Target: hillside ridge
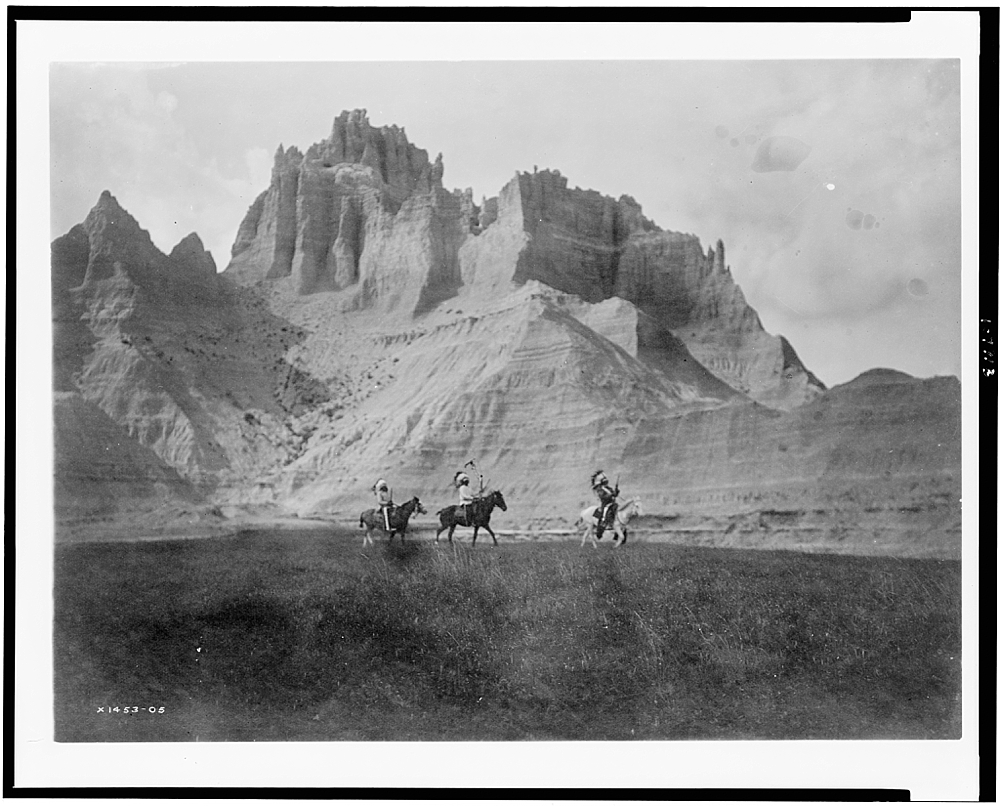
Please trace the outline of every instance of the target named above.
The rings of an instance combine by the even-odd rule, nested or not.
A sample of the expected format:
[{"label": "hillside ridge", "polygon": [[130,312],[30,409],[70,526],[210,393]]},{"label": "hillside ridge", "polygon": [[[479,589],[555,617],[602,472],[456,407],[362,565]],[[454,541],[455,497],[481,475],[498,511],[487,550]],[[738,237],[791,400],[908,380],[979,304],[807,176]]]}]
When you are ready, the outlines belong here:
[{"label": "hillside ridge", "polygon": [[[528,529],[567,523],[590,498],[587,477],[596,465],[614,471],[629,494],[642,495],[651,522],[680,534],[753,534],[777,528],[763,512],[777,512],[816,545],[833,545],[836,523],[854,523],[898,552],[955,549],[960,520],[959,393],[958,380],[916,379],[891,370],[873,370],[830,390],[804,365],[786,338],[767,333],[731,275],[722,240],[705,250],[696,237],[662,228],[644,216],[636,200],[572,187],[558,171],[518,172],[496,196],[474,205],[471,190],[445,190],[443,160],[410,143],[401,127],[373,127],[362,109],[337,115],[329,137],[305,150],[278,147],[270,187],[253,202],[238,230],[229,264],[221,274],[195,232],[164,254],[107,190],[84,221],[52,244],[55,389],[97,410],[136,445],[127,459],[139,485],[158,501],[189,496],[224,506],[278,506],[303,517],[352,517],[368,500],[373,479],[390,476],[398,496],[416,494],[429,501],[451,502],[453,472],[473,457],[511,502],[510,524]],[[68,456],[57,471],[66,485],[85,456]],[[97,440],[120,433],[102,425]]]}]

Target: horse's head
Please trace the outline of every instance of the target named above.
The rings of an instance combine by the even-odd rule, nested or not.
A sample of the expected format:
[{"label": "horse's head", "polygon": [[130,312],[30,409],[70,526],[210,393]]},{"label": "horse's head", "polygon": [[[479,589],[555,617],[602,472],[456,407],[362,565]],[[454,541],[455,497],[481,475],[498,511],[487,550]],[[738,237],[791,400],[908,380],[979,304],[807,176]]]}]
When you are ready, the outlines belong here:
[{"label": "horse's head", "polygon": [[499,507],[503,511],[507,511],[507,506],[503,496],[500,490],[495,490],[491,495],[494,504]]},{"label": "horse's head", "polygon": [[637,495],[634,500],[634,512],[635,516],[640,517],[645,514],[641,500]]},{"label": "horse's head", "polygon": [[426,514],[427,512],[424,506],[420,502],[418,497],[414,496],[410,503],[413,504],[414,511],[420,514]]}]

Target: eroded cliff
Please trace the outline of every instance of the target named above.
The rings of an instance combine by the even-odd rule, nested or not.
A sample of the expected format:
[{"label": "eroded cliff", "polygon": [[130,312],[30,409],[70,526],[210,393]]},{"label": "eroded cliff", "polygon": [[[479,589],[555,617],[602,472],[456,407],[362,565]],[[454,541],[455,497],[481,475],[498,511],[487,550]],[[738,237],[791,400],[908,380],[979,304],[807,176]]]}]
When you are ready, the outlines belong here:
[{"label": "eroded cliff", "polygon": [[53,304],[55,391],[77,393],[188,481],[209,488],[247,485],[264,469],[289,461],[295,456],[294,420],[326,401],[326,387],[284,358],[288,348],[303,335],[294,326],[275,317],[257,295],[221,280],[196,235],[183,239],[167,257],[154,246],[147,232],[106,192],[84,222],[53,244]]},{"label": "eroded cliff", "polygon": [[590,190],[569,189],[567,179],[554,170],[518,174],[499,194],[495,221],[462,248],[462,272],[465,282],[488,282],[491,288],[502,287],[504,282],[539,281],[594,303],[614,296],[628,300],[681,339],[697,360],[726,384],[773,408],[789,409],[813,398],[826,387],[805,367],[785,339],[768,334],[731,275],[721,240],[705,254],[696,236],[662,230],[642,214],[641,207],[627,195],[615,200]]},{"label": "eroded cliff", "polygon": [[310,147],[304,155],[294,147],[276,152],[270,187],[254,202],[241,224],[225,274],[244,284],[287,278],[296,294],[349,290],[348,307],[377,307],[411,312],[424,310],[453,293],[459,281],[457,253],[474,213],[462,194],[445,191],[442,186],[443,166],[440,154],[432,163],[426,151],[409,143],[404,129],[394,126],[372,127],[364,109],[339,114],[328,138]]},{"label": "eroded cliff", "polygon": [[[278,503],[303,516],[355,517],[375,477],[391,477],[398,500],[415,493],[432,506],[451,502],[453,472],[473,457],[512,503],[506,527],[566,526],[589,500],[587,477],[597,465],[618,476],[627,495],[642,495],[652,529],[682,541],[945,556],[957,552],[960,518],[959,405],[956,379],[919,379],[880,370],[829,391],[803,364],[787,340],[767,333],[732,277],[721,240],[705,252],[696,237],[662,229],[644,216],[638,202],[573,188],[554,170],[518,174],[494,197],[475,205],[471,190],[445,191],[441,158],[433,161],[395,126],[374,128],[360,109],[337,116],[330,137],[305,151],[278,148],[270,187],[254,202],[239,228],[228,267],[221,276],[196,235],[187,236],[166,256],[107,192],[84,221],[52,245],[55,385],[58,392],[60,512],[119,513],[121,502]],[[84,469],[78,457],[107,443],[107,461]],[[111,508],[99,506],[101,478],[109,484]]]}]

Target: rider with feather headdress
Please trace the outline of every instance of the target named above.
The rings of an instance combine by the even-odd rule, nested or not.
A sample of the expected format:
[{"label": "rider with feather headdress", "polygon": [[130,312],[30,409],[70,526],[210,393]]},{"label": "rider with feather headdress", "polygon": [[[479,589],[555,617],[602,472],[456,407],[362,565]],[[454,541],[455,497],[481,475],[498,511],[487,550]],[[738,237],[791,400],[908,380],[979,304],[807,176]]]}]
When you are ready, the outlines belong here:
[{"label": "rider with feather headdress", "polygon": [[475,500],[475,496],[471,488],[471,480],[468,474],[463,470],[456,473],[454,477],[454,483],[458,491],[459,503],[456,515],[465,520],[466,524],[470,522],[467,516],[467,506]]},{"label": "rider with feather headdress", "polygon": [[391,491],[385,479],[381,478],[377,480],[372,489],[375,495],[376,501],[382,513],[386,531],[390,531],[390,524],[389,520],[391,511],[394,507],[392,500]]},{"label": "rider with feather headdress", "polygon": [[597,518],[596,539],[601,539],[604,530],[613,526],[618,507],[617,499],[619,494],[617,482],[613,489],[606,475],[601,469],[591,475],[591,487],[601,503],[596,514]]}]

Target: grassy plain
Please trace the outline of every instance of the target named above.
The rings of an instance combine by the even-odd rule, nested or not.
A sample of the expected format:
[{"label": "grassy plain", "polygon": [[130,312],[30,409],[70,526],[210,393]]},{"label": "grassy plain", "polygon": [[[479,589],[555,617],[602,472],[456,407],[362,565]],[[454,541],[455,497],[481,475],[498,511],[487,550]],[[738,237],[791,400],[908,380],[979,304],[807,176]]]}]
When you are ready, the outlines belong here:
[{"label": "grassy plain", "polygon": [[960,563],[951,561],[856,557],[631,543],[621,550],[581,548],[577,542],[432,545],[420,532],[404,545],[380,543],[362,553],[360,533],[335,529],[309,532],[248,531],[226,538],[57,546],[54,649],[57,741],[65,741],[816,739],[943,739],[960,737]]}]

